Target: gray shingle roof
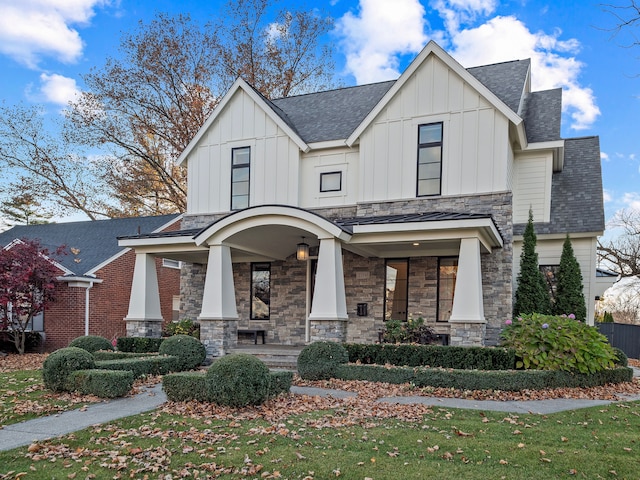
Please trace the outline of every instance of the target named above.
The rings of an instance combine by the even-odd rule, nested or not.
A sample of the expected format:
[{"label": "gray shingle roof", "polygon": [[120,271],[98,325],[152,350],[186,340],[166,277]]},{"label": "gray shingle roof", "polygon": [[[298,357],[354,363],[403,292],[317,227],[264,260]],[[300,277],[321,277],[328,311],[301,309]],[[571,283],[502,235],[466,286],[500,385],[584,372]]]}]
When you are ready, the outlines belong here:
[{"label": "gray shingle roof", "polygon": [[530,59],[524,59],[470,68],[466,70],[488,88],[514,112],[520,114],[519,109],[521,100],[524,93],[530,67]]},{"label": "gray shingle roof", "polygon": [[393,85],[395,81],[385,82],[327,91],[272,100],[271,104],[277,107],[276,111],[300,136],[307,143],[345,139],[354,131],[385,94]]},{"label": "gray shingle roof", "polygon": [[522,116],[525,122],[527,138],[528,142],[541,142],[557,140],[561,139],[561,120],[562,98],[562,88],[555,89],[537,92],[531,92],[525,100],[525,104]]},{"label": "gray shingle roof", "polygon": [[22,225],[16,226],[0,234],[0,245],[5,246],[16,239],[38,239],[41,245],[52,251],[62,245],[79,250],[77,255],[70,253],[54,259],[76,275],[84,275],[93,268],[122,250],[118,245],[117,236],[134,235],[139,232],[148,233],[161,227],[177,217],[177,215],[158,216],[63,223],[56,223],[40,225]]},{"label": "gray shingle roof", "polygon": [[[265,98],[265,102],[307,143],[347,139],[393,85],[395,80],[378,83],[270,100]],[[517,113],[527,80],[530,63],[529,59],[509,62],[471,68],[467,70],[487,87],[510,108]]]},{"label": "gray shingle roof", "polygon": [[[565,140],[564,167],[561,172],[553,173],[552,180],[551,207],[551,223],[535,223],[535,230],[537,234],[558,234],[603,231],[605,228],[599,137],[584,137]],[[514,235],[522,235],[526,224],[515,224],[514,229]]]}]

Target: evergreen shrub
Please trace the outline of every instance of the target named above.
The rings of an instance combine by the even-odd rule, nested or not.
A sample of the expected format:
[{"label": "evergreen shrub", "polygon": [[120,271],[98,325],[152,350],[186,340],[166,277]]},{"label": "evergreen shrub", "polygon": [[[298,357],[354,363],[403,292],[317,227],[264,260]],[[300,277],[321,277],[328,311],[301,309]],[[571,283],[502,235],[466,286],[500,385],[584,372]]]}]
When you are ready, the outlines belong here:
[{"label": "evergreen shrub", "polygon": [[398,384],[409,383],[418,388],[432,387],[437,388],[453,388],[463,390],[490,390],[511,391],[534,390],[557,388],[585,388],[605,385],[611,383],[620,383],[632,381],[633,375],[633,370],[625,367],[618,367],[591,374],[587,373],[574,373],[563,371],[537,370],[485,371],[475,370],[463,370],[432,368],[393,367],[374,365],[357,365],[350,364],[337,366],[335,378],[343,380],[360,380]]},{"label": "evergreen shrub", "polygon": [[76,347],[67,347],[55,351],[46,358],[43,364],[42,372],[44,385],[49,389],[56,392],[67,391],[67,381],[70,374],[75,371],[95,368],[95,362],[93,356],[86,350]]},{"label": "evergreen shrub", "polygon": [[107,351],[112,351],[113,347],[110,341],[104,337],[98,336],[91,335],[85,336],[78,337],[74,339],[69,343],[68,347],[76,347],[81,348],[91,353],[102,350]]},{"label": "evergreen shrub", "polygon": [[206,358],[206,349],[202,343],[196,338],[186,335],[174,335],[164,340],[160,346],[159,350],[159,354],[173,356],[178,358],[176,368],[178,371],[190,370],[194,369],[201,365]]},{"label": "evergreen shrub", "polygon": [[111,360],[120,360],[138,358],[157,357],[159,353],[137,353],[131,352],[109,351],[97,351],[92,353],[96,361]]},{"label": "evergreen shrub", "polygon": [[141,337],[121,337],[117,339],[117,350],[121,352],[146,353],[157,353],[164,339],[163,338]]},{"label": "evergreen shrub", "polygon": [[625,353],[624,351],[619,348],[613,346],[613,350],[617,358],[615,362],[616,365],[626,367],[628,366],[628,357]]},{"label": "evergreen shrub", "polygon": [[270,384],[269,397],[273,397],[277,396],[281,394],[288,394],[290,391],[294,375],[292,371],[274,371],[270,373]]},{"label": "evergreen shrub", "polygon": [[344,346],[348,352],[349,362],[354,363],[384,365],[388,364],[400,366],[424,366],[461,369],[502,370],[515,368],[515,353],[513,349],[493,347],[465,347],[430,345],[388,344],[345,344]]},{"label": "evergreen shrub", "polygon": [[557,284],[555,300],[553,307],[553,313],[557,315],[564,315],[573,314],[577,320],[585,321],[587,312],[585,300],[583,292],[583,281],[580,266],[574,254],[569,235],[567,234],[564,242],[558,271],[556,276]]},{"label": "evergreen shrub", "polygon": [[68,389],[84,394],[95,395],[102,398],[112,398],[121,397],[130,392],[133,385],[134,376],[132,371],[124,371],[92,369],[88,370],[78,370],[71,373],[68,378],[67,385]]},{"label": "evergreen shrub", "polygon": [[605,336],[598,332],[597,328],[589,326],[570,317],[535,314],[523,315],[513,321],[509,320],[501,335],[503,340],[502,345],[516,350],[516,368],[547,370],[562,370],[570,372],[589,373],[595,373],[606,369],[613,368],[616,358],[616,354]]},{"label": "evergreen shrub", "polygon": [[270,393],[270,376],[268,367],[259,359],[247,354],[231,354],[220,358],[211,365],[206,374],[206,384],[210,400],[216,404],[234,407],[243,407],[249,405],[258,405],[263,403],[268,397]]},{"label": "evergreen shrub", "polygon": [[162,383],[163,389],[170,401],[192,401],[209,402],[210,398],[206,384],[206,376],[204,372],[190,371],[173,373],[163,376]]},{"label": "evergreen shrub", "polygon": [[311,343],[303,349],[299,355],[297,361],[297,368],[299,376],[306,380],[323,380],[333,378],[336,367],[349,361],[349,356],[343,344],[326,341]]},{"label": "evergreen shrub", "polygon": [[163,375],[178,370],[179,360],[177,357],[160,355],[155,356],[141,357],[116,360],[104,360],[95,362],[95,368],[99,369],[108,370],[131,371],[135,379],[148,375]]}]

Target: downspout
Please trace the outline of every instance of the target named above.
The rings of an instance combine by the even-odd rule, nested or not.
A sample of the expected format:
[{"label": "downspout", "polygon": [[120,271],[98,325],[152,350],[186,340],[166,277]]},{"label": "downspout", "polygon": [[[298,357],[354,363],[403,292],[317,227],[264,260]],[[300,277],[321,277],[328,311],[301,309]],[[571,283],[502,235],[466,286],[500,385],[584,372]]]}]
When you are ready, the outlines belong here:
[{"label": "downspout", "polygon": [[86,288],[85,293],[85,336],[89,336],[89,321],[90,307],[89,303],[90,299],[90,295],[89,292],[93,285],[93,282],[89,282]]}]

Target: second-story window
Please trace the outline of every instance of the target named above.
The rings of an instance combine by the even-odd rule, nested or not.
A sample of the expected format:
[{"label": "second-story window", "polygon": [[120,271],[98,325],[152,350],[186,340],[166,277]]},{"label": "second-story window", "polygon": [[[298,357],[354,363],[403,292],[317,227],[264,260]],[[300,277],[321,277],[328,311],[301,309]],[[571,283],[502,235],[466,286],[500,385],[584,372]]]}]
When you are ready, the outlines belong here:
[{"label": "second-story window", "polygon": [[442,132],[443,128],[443,123],[433,123],[419,126],[418,139],[417,191],[417,196],[439,195],[441,191],[442,155],[443,136]]},{"label": "second-story window", "polygon": [[250,168],[250,147],[232,148],[231,194],[231,210],[239,210],[249,207],[249,190]]}]

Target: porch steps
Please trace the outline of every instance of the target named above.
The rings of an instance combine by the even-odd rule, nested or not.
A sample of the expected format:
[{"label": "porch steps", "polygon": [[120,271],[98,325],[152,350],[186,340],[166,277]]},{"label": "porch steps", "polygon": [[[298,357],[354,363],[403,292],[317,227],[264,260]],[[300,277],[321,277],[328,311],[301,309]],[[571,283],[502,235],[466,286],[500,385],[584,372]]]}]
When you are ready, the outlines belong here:
[{"label": "porch steps", "polygon": [[230,351],[233,353],[244,353],[252,355],[260,359],[271,369],[290,370],[296,371],[297,367],[297,359],[304,346],[274,345],[264,345],[260,344],[256,345],[239,345]]}]

